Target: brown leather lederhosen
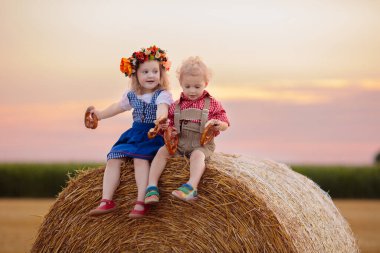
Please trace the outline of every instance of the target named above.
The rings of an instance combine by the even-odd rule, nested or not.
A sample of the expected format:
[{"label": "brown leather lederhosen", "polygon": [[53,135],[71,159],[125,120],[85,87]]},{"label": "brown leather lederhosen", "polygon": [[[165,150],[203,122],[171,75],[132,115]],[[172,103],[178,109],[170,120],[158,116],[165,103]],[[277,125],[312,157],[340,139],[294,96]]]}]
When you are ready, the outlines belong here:
[{"label": "brown leather lederhosen", "polygon": [[[215,149],[214,139],[202,147],[200,144],[200,139],[205,127],[205,125],[208,120],[210,101],[210,97],[205,97],[205,101],[204,105],[203,110],[198,109],[194,108],[186,109],[181,111],[179,104],[176,105],[174,115],[174,125],[179,135],[179,140],[177,152],[179,154],[189,156],[193,150],[199,150],[203,152],[207,158],[212,155]],[[191,120],[200,120],[200,123],[191,122]]]}]

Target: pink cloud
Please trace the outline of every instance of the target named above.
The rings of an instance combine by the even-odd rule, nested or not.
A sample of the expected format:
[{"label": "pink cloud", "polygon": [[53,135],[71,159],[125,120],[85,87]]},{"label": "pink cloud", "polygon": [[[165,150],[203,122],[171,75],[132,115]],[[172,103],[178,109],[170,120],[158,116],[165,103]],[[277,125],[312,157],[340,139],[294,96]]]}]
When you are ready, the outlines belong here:
[{"label": "pink cloud", "polygon": [[[376,152],[380,151],[380,120],[378,108],[380,108],[379,91],[361,90],[344,88],[327,94],[331,99],[327,103],[302,105],[281,101],[222,101],[231,121],[231,128],[217,137],[216,142],[218,151],[229,153],[243,154],[291,163],[371,163]],[[83,125],[83,112],[86,107],[83,103],[72,104],[68,105],[63,104],[21,105],[13,107],[1,107],[0,114],[2,121],[0,128],[0,161],[105,161],[106,154],[122,132],[131,126],[131,113],[127,112],[116,117],[102,121],[96,130],[85,129]]]}]

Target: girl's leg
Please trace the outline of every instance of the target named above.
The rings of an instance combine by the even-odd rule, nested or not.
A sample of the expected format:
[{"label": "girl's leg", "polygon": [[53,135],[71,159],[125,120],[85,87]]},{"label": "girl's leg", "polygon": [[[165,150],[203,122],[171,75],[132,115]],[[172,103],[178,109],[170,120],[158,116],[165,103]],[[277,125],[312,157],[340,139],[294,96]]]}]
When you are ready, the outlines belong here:
[{"label": "girl's leg", "polygon": [[190,177],[188,182],[187,183],[191,185],[194,189],[197,189],[198,185],[203,174],[205,170],[205,156],[203,152],[199,150],[194,150],[191,155],[190,158]]},{"label": "girl's leg", "polygon": [[[134,162],[135,178],[138,191],[137,200],[138,201],[140,201],[144,202],[145,192],[148,183],[149,169],[149,161],[141,159],[135,158],[133,160]],[[136,204],[134,209],[137,210],[144,210],[144,206],[139,204]]]},{"label": "girl's leg", "polygon": [[167,160],[170,156],[165,146],[162,146],[158,151],[151,164],[149,175],[149,180],[148,185],[151,186],[156,186],[158,185],[158,181],[166,165],[167,161]]},{"label": "girl's leg", "polygon": [[[107,161],[106,168],[104,173],[103,182],[103,191],[102,198],[105,199],[111,200],[113,199],[113,195],[118,186],[120,182],[120,168],[122,161],[121,159],[111,159]],[[100,206],[104,205],[107,203],[102,202],[101,201]]]}]

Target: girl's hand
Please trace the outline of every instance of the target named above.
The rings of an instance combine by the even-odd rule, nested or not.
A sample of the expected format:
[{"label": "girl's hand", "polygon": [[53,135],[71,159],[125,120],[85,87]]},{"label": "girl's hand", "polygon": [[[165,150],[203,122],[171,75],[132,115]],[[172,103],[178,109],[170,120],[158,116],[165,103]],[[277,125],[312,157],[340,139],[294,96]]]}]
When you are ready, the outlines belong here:
[{"label": "girl's hand", "polygon": [[89,106],[91,107],[88,107],[85,113],[84,123],[87,128],[93,129],[97,128],[98,124],[98,118],[96,114],[96,111],[94,106]]},{"label": "girl's hand", "polygon": [[167,122],[167,119],[164,117],[160,117],[160,118],[155,120],[154,123],[155,123],[155,127],[150,129],[148,132],[148,138],[151,139],[155,137],[156,137],[156,136],[162,129],[162,127],[161,126]]},{"label": "girl's hand", "polygon": [[164,132],[169,126],[169,119],[167,119],[164,123],[160,123],[160,127]]},{"label": "girl's hand", "polygon": [[101,120],[100,113],[99,111],[94,108],[94,109],[89,112],[94,115],[98,118],[98,122],[99,121]]}]

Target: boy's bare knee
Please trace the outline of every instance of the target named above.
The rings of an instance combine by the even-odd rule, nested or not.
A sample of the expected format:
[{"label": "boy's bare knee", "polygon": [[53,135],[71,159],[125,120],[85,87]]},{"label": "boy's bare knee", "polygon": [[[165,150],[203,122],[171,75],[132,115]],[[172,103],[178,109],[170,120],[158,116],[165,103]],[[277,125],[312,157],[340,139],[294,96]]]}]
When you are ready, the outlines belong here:
[{"label": "boy's bare knee", "polygon": [[166,147],[167,146],[164,146],[162,147],[158,150],[157,155],[165,158],[168,158],[170,155]]},{"label": "boy's bare knee", "polygon": [[202,151],[198,150],[194,150],[191,154],[190,159],[190,161],[196,160],[200,161],[198,160],[205,160],[205,155]]}]

